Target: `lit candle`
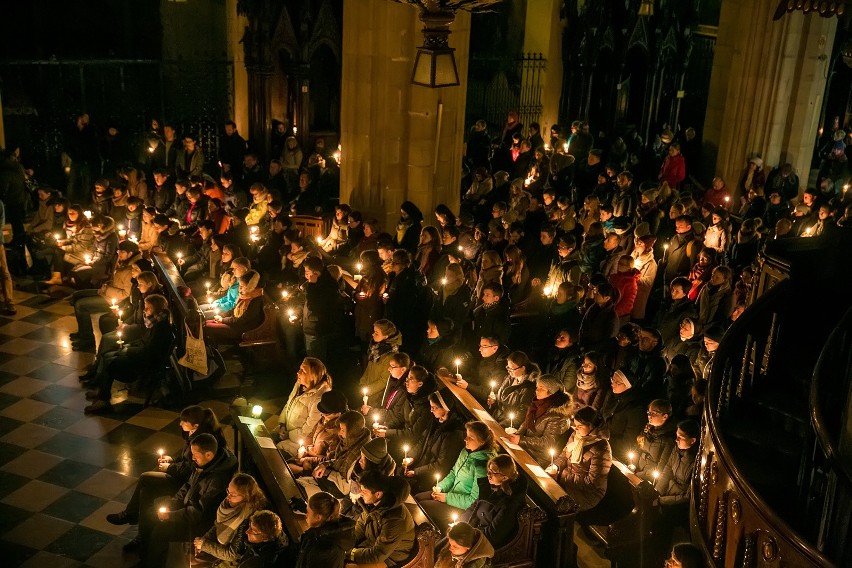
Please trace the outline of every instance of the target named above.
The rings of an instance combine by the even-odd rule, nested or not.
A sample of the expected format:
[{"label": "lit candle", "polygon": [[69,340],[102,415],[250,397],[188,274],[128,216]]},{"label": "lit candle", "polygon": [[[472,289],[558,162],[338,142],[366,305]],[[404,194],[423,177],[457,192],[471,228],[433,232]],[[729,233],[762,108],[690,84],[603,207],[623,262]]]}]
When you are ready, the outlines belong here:
[{"label": "lit candle", "polygon": [[164,449],[161,448],[157,451],[159,458],[162,458],[164,454]]},{"label": "lit candle", "polygon": [[374,413],[373,415],[373,419],[374,421],[372,425],[373,429],[377,429],[380,428],[381,424],[380,425],[379,418],[380,418],[378,413]]},{"label": "lit candle", "polygon": [[385,291],[382,295],[383,300],[385,300],[385,301],[389,298],[389,294],[386,292]]},{"label": "lit candle", "polygon": [[368,402],[368,390],[365,386],[362,390],[363,398],[363,404],[366,406]]},{"label": "lit candle", "polygon": [[182,259],[183,255],[182,252],[178,252],[177,254],[178,262],[181,263],[182,263]]},{"label": "lit candle", "polygon": [[451,515],[452,521],[449,526],[454,526],[458,521],[458,514],[456,513],[454,513]]},{"label": "lit candle", "polygon": [[212,303],[213,299],[212,295],[208,293],[206,296],[206,299],[208,304]]},{"label": "lit candle", "polygon": [[545,143],[544,145],[544,149],[545,151],[549,151],[550,150],[550,146],[549,143]]},{"label": "lit candle", "polygon": [[724,200],[726,203],[730,202],[730,196],[725,195]]},{"label": "lit candle", "polygon": [[356,272],[359,273],[361,272],[362,268],[362,262],[361,264],[360,262],[356,264]]},{"label": "lit candle", "polygon": [[490,381],[491,392],[489,393],[489,397],[492,398],[496,399],[496,396],[495,389],[497,385],[496,381],[492,380],[493,381]]},{"label": "lit candle", "polygon": [[440,474],[435,474],[436,485],[432,488],[432,492],[435,493],[441,493],[441,489],[438,485],[441,477]]},{"label": "lit candle", "polygon": [[299,458],[303,457],[306,452],[306,448],[304,445],[303,440],[300,439],[299,441],[298,456]]},{"label": "lit candle", "polygon": [[631,451],[628,453],[628,457],[629,463],[628,468],[632,471],[636,470],[635,460],[636,456],[635,452]]},{"label": "lit candle", "polygon": [[563,151],[567,153],[569,148],[569,144],[567,142],[563,144]]},{"label": "lit candle", "polygon": [[252,415],[255,417],[259,417],[262,413],[263,409],[264,408],[260,405],[257,404],[252,407]]},{"label": "lit candle", "polygon": [[447,278],[445,277],[443,278],[441,278],[441,284],[442,286],[446,286],[447,282]]},{"label": "lit candle", "polygon": [[461,360],[458,358],[457,357],[454,361],[454,363],[456,367],[456,375],[459,375],[459,371]]},{"label": "lit candle", "polygon": [[164,507],[160,507],[159,510],[160,513],[167,513],[168,511],[167,507],[163,506]]},{"label": "lit candle", "polygon": [[123,345],[122,332],[123,331],[119,330],[117,332],[117,336],[118,338],[117,343],[119,346]]},{"label": "lit candle", "polygon": [[206,282],[205,285],[206,288],[209,292],[210,286],[211,288],[211,284],[210,282]]},{"label": "lit candle", "polygon": [[92,215],[92,213],[90,210],[86,210],[83,212],[84,216],[88,219],[91,219]]},{"label": "lit candle", "polygon": [[509,414],[510,422],[510,428],[513,428],[513,422],[515,418],[515,414],[514,412],[510,412]]},{"label": "lit candle", "polygon": [[250,227],[250,231],[253,235],[254,234],[258,233],[259,228],[255,225],[253,225]]},{"label": "lit candle", "polygon": [[287,290],[283,290],[282,293],[282,299],[286,301],[287,300],[289,296],[289,292]]},{"label": "lit candle", "polygon": [[155,150],[154,148],[149,146],[148,148],[148,152],[152,154],[152,152],[153,154]]},{"label": "lit candle", "polygon": [[634,259],[634,268],[638,270],[639,269],[641,269],[643,264],[641,260],[638,257]]},{"label": "lit candle", "polygon": [[659,477],[660,474],[659,473],[657,470],[654,470],[652,474],[653,479],[656,481]]},{"label": "lit candle", "polygon": [[322,245],[323,241],[323,238],[321,236],[317,236],[316,238],[316,242],[321,245]]},{"label": "lit candle", "polygon": [[111,302],[111,306],[114,310],[115,309],[117,305],[117,301],[116,299],[112,299]]},{"label": "lit candle", "polygon": [[126,236],[126,230],[122,229],[119,229],[118,233],[120,238],[125,238]]},{"label": "lit candle", "polygon": [[551,459],[551,465],[555,465],[554,461],[555,459],[556,450],[553,448],[552,447],[549,451],[549,452]]},{"label": "lit candle", "polygon": [[545,286],[543,289],[543,293],[545,297],[549,297],[551,295],[552,291],[552,287],[550,286]]},{"label": "lit candle", "polygon": [[54,239],[57,241],[61,240],[61,235],[58,233],[57,233],[53,235]]},{"label": "lit candle", "polygon": [[464,249],[462,245],[459,245],[458,248],[459,251],[463,251]]},{"label": "lit candle", "polygon": [[292,129],[293,135],[296,135],[298,131],[298,128],[295,126],[293,126]]},{"label": "lit candle", "polygon": [[846,184],[843,186],[843,190],[844,194],[847,192],[850,187],[850,184]]},{"label": "lit candle", "polygon": [[91,255],[87,254],[84,256],[85,264],[89,264],[92,262],[92,258]]},{"label": "lit candle", "polygon": [[292,323],[296,321],[296,316],[294,311],[292,308],[287,310],[288,320],[288,321]]},{"label": "lit candle", "polygon": [[405,444],[403,447],[404,453],[404,459],[406,459],[408,458],[407,454],[409,450],[409,445]]}]

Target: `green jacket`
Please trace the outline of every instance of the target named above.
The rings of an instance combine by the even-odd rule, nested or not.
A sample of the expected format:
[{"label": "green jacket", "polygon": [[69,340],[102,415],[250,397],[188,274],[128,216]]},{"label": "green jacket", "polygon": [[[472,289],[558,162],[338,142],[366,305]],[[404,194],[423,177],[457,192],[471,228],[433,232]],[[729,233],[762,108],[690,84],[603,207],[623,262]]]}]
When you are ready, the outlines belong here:
[{"label": "green jacket", "polygon": [[479,497],[479,490],[477,480],[486,476],[486,468],[488,460],[497,455],[493,449],[482,449],[472,452],[463,447],[455,464],[445,478],[438,483],[441,492],[446,494],[446,503],[451,506],[462,509],[466,509]]},{"label": "green jacket", "polygon": [[388,369],[390,358],[397,353],[402,342],[402,335],[398,333],[378,343],[372,343],[368,354],[369,358],[364,372],[359,381],[359,390],[367,388],[368,404],[377,409],[381,404],[389,375]]}]

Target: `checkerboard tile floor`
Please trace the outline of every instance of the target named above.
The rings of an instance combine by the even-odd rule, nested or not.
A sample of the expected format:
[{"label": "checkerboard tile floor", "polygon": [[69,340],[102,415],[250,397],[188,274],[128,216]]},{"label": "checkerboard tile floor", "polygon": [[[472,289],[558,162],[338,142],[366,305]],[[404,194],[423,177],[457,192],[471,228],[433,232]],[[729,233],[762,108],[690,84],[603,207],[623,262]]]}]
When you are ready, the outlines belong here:
[{"label": "checkerboard tile floor", "polygon": [[[92,360],[93,354],[73,352],[67,335],[76,329],[72,305],[62,300],[16,291],[18,315],[0,318],[0,557],[4,566],[64,568],[69,567],[118,568],[136,563],[139,557],[122,554],[121,546],[136,535],[136,527],[111,525],[105,521],[106,514],[121,510],[132,494],[138,475],[156,465],[157,448],[176,449],[182,445],[177,411],[126,404],[119,407],[117,413],[106,416],[85,417],[82,410],[87,405],[77,377]],[[227,400],[202,401],[221,417],[227,417]]]}]

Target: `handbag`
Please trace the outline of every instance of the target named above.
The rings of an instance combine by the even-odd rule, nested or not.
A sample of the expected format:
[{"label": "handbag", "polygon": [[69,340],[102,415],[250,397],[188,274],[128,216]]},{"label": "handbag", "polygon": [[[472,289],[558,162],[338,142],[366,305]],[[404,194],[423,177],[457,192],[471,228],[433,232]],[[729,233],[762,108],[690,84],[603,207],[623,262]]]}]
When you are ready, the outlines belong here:
[{"label": "handbag", "polygon": [[182,366],[191,369],[202,375],[208,374],[208,365],[207,352],[203,335],[203,319],[199,323],[199,331],[195,337],[189,327],[185,322],[186,334],[185,353],[177,362]]}]

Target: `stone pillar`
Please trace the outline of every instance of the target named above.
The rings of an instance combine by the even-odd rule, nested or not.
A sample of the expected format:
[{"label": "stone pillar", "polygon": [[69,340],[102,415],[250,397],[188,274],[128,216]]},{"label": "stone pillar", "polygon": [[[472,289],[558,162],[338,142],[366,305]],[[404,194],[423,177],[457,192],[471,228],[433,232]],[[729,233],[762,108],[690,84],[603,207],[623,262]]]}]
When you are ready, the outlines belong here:
[{"label": "stone pillar", "polygon": [[541,0],[534,2],[528,2],[525,21],[524,53],[542,53],[546,60],[546,66],[541,76],[541,95],[542,111],[540,120],[542,137],[549,138],[550,127],[554,124],[558,124],[563,75],[562,46],[562,23],[560,15],[561,0]]},{"label": "stone pillar", "polygon": [[795,12],[785,15],[778,22],[771,21],[778,0],[723,0],[710,85],[704,132],[705,163],[715,164],[715,172],[724,178],[733,190],[748,160],[753,154],[760,154],[767,169],[789,161],[800,177],[802,192],[807,182],[830,58],[827,51],[833,43],[837,20]]},{"label": "stone pillar", "polygon": [[248,132],[248,81],[245,63],[245,55],[241,42],[248,22],[246,18],[237,13],[237,0],[227,0],[226,6],[227,16],[227,58],[232,64],[232,71],[233,79],[231,104],[232,108],[232,119],[236,122],[238,131]]},{"label": "stone pillar", "polygon": [[431,212],[438,203],[445,203],[453,210],[459,207],[469,44],[470,14],[458,12],[448,44],[454,48],[461,85],[455,87],[432,89],[410,84],[416,47],[423,43],[418,9],[385,0],[344,0],[343,21],[341,128],[342,161],[341,170],[341,201],[381,221],[383,229],[392,231],[398,219],[400,203],[411,200],[423,211],[428,223],[435,222]]},{"label": "stone pillar", "polygon": [[247,69],[248,87],[248,139],[250,147],[260,155],[262,160],[269,159],[271,139],[271,110],[270,79],[272,72],[271,67],[259,66],[253,66]]}]

